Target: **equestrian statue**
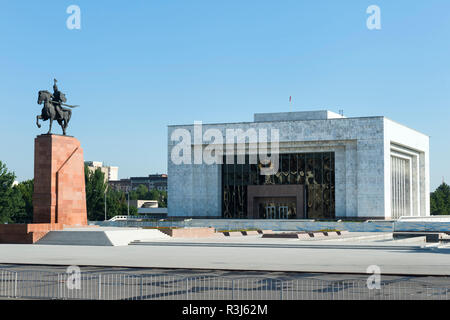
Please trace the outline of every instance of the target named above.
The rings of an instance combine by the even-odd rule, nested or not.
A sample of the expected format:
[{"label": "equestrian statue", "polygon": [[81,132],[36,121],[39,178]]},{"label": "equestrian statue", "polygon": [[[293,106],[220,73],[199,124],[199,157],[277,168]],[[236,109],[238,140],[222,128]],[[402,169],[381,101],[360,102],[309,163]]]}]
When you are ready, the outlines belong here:
[{"label": "equestrian statue", "polygon": [[66,130],[71,117],[72,111],[69,109],[61,107],[66,106],[72,108],[79,107],[76,105],[69,105],[64,103],[67,101],[65,94],[60,91],[57,86],[57,81],[58,80],[54,79],[53,94],[46,90],[39,91],[37,103],[40,105],[43,103],[44,105],[41,112],[41,115],[37,115],[36,120],[36,124],[40,129],[41,126],[38,119],[45,121],[50,119],[49,130],[47,134],[51,134],[52,124],[53,120],[57,121],[61,127],[64,135],[66,135]]}]

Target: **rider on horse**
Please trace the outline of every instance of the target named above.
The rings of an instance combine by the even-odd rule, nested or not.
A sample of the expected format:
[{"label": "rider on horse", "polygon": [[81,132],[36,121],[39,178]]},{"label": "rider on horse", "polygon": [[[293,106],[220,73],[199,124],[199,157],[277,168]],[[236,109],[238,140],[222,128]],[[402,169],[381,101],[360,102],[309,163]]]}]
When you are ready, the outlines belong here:
[{"label": "rider on horse", "polygon": [[78,107],[78,105],[70,105],[66,104],[67,99],[64,93],[60,92],[57,86],[57,81],[58,80],[54,79],[53,94],[46,90],[40,90],[38,93],[38,97],[37,102],[39,105],[44,104],[41,114],[36,116],[36,123],[39,128],[41,127],[39,121],[41,119],[44,121],[49,120],[50,122],[48,134],[51,134],[52,122],[56,120],[62,128],[64,136],[66,133],[66,129],[70,120],[72,114],[72,110],[62,107],[63,105],[72,108]]},{"label": "rider on horse", "polygon": [[56,84],[58,80],[54,79],[54,83],[53,88],[54,91],[52,97],[52,101],[55,107],[56,112],[58,117],[62,119],[63,117],[63,109],[61,105],[61,103],[67,102],[66,101],[65,95],[61,92],[59,90]]}]

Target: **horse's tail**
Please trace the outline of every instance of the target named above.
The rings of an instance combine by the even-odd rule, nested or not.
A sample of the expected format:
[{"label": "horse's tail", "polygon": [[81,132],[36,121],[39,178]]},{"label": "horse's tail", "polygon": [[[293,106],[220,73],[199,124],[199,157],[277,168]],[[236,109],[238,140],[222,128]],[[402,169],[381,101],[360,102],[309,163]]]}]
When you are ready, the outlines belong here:
[{"label": "horse's tail", "polygon": [[68,124],[70,120],[72,113],[72,112],[69,108],[67,111],[68,116],[67,114],[67,122],[66,123]]}]

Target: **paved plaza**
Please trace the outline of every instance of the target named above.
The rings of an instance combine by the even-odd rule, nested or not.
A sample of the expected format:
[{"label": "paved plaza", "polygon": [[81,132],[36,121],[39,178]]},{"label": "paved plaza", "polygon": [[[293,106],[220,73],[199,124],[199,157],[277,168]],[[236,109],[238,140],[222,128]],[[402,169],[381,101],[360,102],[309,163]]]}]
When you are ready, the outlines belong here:
[{"label": "paved plaza", "polygon": [[369,239],[364,240],[359,234],[360,240],[334,241],[303,241],[296,239],[263,239],[259,236],[251,236],[231,238],[175,239],[142,241],[134,245],[110,247],[91,246],[29,245],[0,244],[0,263],[9,264],[103,266],[181,269],[268,271],[293,272],[356,273],[365,274],[369,265],[379,265],[383,274],[404,275],[450,275],[450,248],[434,244],[428,244],[418,240],[417,242],[384,240]]}]

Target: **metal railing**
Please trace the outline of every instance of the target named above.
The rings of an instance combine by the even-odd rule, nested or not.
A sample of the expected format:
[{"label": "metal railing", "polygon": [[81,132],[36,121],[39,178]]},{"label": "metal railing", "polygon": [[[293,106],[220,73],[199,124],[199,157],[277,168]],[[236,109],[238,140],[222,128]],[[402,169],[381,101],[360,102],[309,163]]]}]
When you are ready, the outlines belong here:
[{"label": "metal railing", "polygon": [[134,221],[147,220],[151,220],[155,222],[160,221],[164,221],[167,219],[161,218],[156,218],[155,215],[128,215],[130,216],[124,215],[117,215],[107,220],[108,222],[121,221]]},{"label": "metal railing", "polygon": [[0,269],[0,298],[48,299],[119,300],[450,300],[450,286],[435,286],[422,282],[396,280],[382,281],[379,289],[369,289],[365,280],[361,279],[353,280],[330,280],[302,279],[284,280],[268,278],[237,278],[233,279],[221,276],[200,276],[188,277],[173,275],[141,275],[126,273],[103,273],[87,272],[81,273],[77,280],[72,279],[73,275],[65,273],[34,271],[12,271]]},{"label": "metal railing", "polygon": [[13,272],[5,270],[0,270],[0,297],[5,297],[9,298],[13,297],[17,297],[17,272]]}]

